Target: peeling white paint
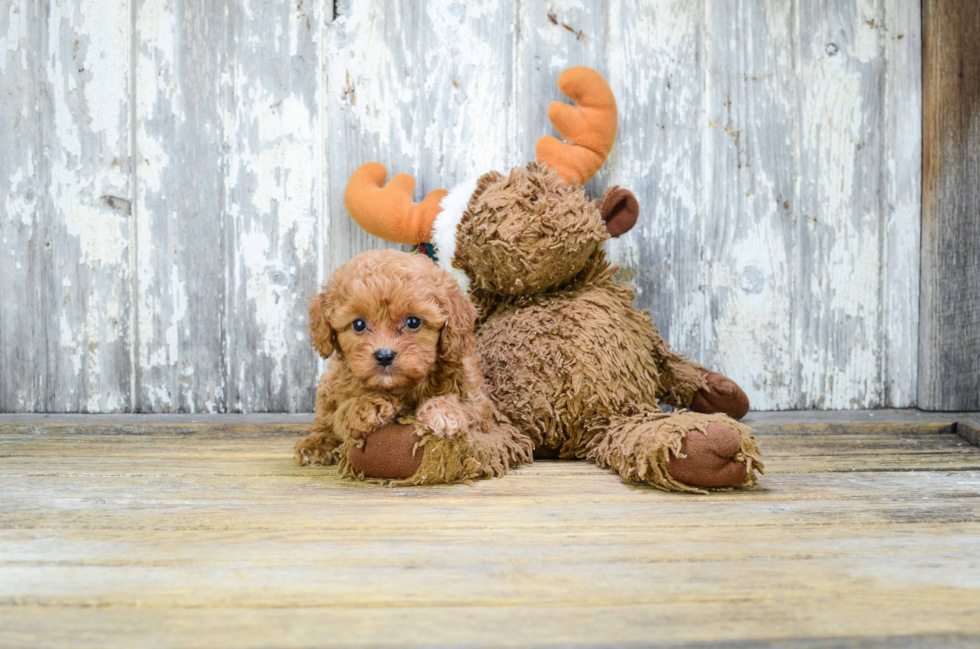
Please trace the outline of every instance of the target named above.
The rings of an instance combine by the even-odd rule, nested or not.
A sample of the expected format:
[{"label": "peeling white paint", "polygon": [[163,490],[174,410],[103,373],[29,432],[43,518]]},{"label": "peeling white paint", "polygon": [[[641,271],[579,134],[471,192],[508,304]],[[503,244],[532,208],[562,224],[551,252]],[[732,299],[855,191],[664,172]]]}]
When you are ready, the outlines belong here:
[{"label": "peeling white paint", "polygon": [[[84,48],[85,66],[84,102],[87,107],[87,128],[94,133],[117,134],[121,128],[125,129],[128,122],[128,111],[120,110],[120,90],[127,90],[130,68],[130,30],[129,1],[81,0],[75,15],[80,18],[77,28],[80,55]],[[121,134],[124,138],[129,134],[124,130]]]},{"label": "peeling white paint", "polygon": [[99,2],[80,0],[49,5],[42,18],[46,50],[33,53],[41,63],[37,79],[38,124],[43,130],[44,154],[38,191],[44,193],[35,221],[38,254],[36,294],[45,304],[40,311],[57,313],[57,326],[48,327],[50,346],[46,360],[39,401],[43,408],[71,411],[111,412],[128,408],[131,375],[128,361],[129,279],[129,149],[130,127],[129,102],[129,49],[130,25],[127,1]]},{"label": "peeling white paint", "polygon": [[418,88],[411,74],[393,75],[392,71],[412,71],[415,65],[415,52],[410,48],[411,40],[407,32],[402,35],[402,42],[393,42],[396,32],[385,27],[403,24],[400,5],[388,6],[381,2],[354,2],[350,16],[338,18],[332,26],[333,34],[339,36],[343,34],[341,42],[334,45],[339,49],[328,58],[328,73],[331,101],[339,101],[349,108],[349,114],[357,139],[373,138],[377,148],[404,158],[417,158],[421,144],[417,134],[402,121],[394,124],[392,118],[412,115]]},{"label": "peeling white paint", "polygon": [[4,213],[4,218],[11,221],[18,220],[22,226],[30,228],[34,223],[34,217],[35,201],[32,190],[33,178],[33,160],[29,158],[24,168],[16,168],[9,177],[7,184],[9,190],[5,198]]},{"label": "peeling white paint", "polygon": [[5,72],[10,53],[20,52],[21,56],[15,57],[20,59],[22,69],[27,70],[27,64],[26,53],[28,34],[28,18],[26,8],[15,2],[11,2],[7,9],[7,31],[0,36],[0,72]]},{"label": "peeling white paint", "polygon": [[143,380],[138,388],[142,392],[143,408],[150,411],[172,412],[176,407],[173,383],[161,380],[180,360],[179,329],[186,306],[186,295],[177,264],[176,252],[154,227],[154,215],[160,202],[165,202],[168,194],[180,190],[166,185],[165,174],[171,164],[170,154],[156,133],[168,114],[173,114],[175,97],[179,91],[174,67],[176,26],[172,3],[162,0],[146,0],[139,3],[136,26],[138,38],[136,61],[136,140],[138,165],[135,214],[136,238],[140,246],[137,255],[138,296],[136,325],[138,333],[137,365]]},{"label": "peeling white paint", "polygon": [[801,343],[799,350],[801,406],[828,408],[866,407],[880,403],[882,389],[878,381],[878,361],[882,350],[878,334],[881,249],[878,238],[879,204],[867,197],[877,195],[877,175],[869,178],[873,185],[858,184],[865,170],[857,164],[870,158],[862,149],[873,142],[880,97],[871,97],[877,105],[867,106],[868,84],[873,82],[875,62],[862,65],[847,53],[869,56],[861,44],[870,28],[863,20],[855,29],[855,46],[842,48],[838,55],[829,58],[822,50],[802,59],[801,76],[812,80],[801,98],[801,152],[806,178],[803,182],[801,200],[807,221],[805,231],[815,257],[802,280],[810,289],[810,295],[800,297],[808,307],[807,318],[800,321]]},{"label": "peeling white paint", "polygon": [[[495,43],[481,36],[488,20],[496,16],[500,5],[495,0],[461,3],[446,1],[425,3],[424,27],[429,45],[421,56],[425,73],[420,79],[421,93],[427,105],[420,110],[422,174],[435,174],[448,189],[468,178],[492,169],[505,169],[512,164],[508,142],[510,127],[507,106],[513,100],[506,91],[510,62],[495,49]],[[480,146],[468,146],[478,141]]]},{"label": "peeling white paint", "polygon": [[284,272],[273,262],[263,262],[270,247],[268,235],[259,231],[243,233],[240,243],[242,259],[246,260],[245,277],[247,299],[254,307],[254,319],[261,337],[262,347],[257,351],[271,358],[277,367],[281,368],[286,358],[287,346],[282,318],[285,308],[284,299],[289,291],[283,286],[271,280],[277,272]]},{"label": "peeling white paint", "polygon": [[86,265],[101,264],[108,266],[117,266],[125,263],[128,243],[124,233],[125,220],[117,216],[114,211],[106,207],[94,207],[72,199],[65,193],[60,195],[56,204],[61,212],[67,233],[78,238],[81,254],[79,262]]}]

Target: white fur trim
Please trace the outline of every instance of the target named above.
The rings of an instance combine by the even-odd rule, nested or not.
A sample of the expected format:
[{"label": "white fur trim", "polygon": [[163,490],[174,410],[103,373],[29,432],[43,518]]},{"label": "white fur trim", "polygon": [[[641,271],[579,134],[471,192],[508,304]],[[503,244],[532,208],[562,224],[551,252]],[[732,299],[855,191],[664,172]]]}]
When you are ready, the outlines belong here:
[{"label": "white fur trim", "polygon": [[461,271],[452,267],[452,260],[455,254],[457,229],[471,197],[476,190],[477,178],[466,180],[449,191],[439,204],[441,209],[434,222],[430,238],[439,266],[452,274],[457,280],[464,291],[468,290],[469,278]]}]

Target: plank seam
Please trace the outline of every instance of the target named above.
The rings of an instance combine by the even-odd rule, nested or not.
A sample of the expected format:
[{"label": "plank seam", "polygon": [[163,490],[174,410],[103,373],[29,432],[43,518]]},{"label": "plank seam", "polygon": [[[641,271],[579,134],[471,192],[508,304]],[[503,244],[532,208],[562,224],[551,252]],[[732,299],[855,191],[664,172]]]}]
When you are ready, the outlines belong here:
[{"label": "plank seam", "polygon": [[130,188],[129,255],[130,273],[130,316],[129,321],[130,333],[130,395],[129,412],[140,412],[142,408],[138,387],[140,380],[138,351],[139,347],[139,325],[138,312],[140,300],[138,262],[138,184],[137,105],[138,5],[138,0],[130,0],[130,68],[129,87],[130,104],[129,108]]},{"label": "plank seam", "polygon": [[876,372],[878,383],[878,396],[876,405],[880,407],[886,400],[886,363],[889,337],[883,328],[885,323],[885,275],[887,266],[886,223],[888,216],[888,181],[887,166],[884,162],[886,153],[888,113],[891,109],[887,102],[893,69],[887,55],[887,13],[884,0],[879,0],[876,13],[882,28],[876,30],[878,55],[882,68],[882,82],[878,91],[878,99],[882,107],[877,116],[877,126],[880,133],[878,147],[878,181],[877,222],[878,269],[877,296],[879,305],[876,325],[879,347],[876,359]]},{"label": "plank seam", "polygon": [[795,380],[796,406],[800,408],[805,407],[803,392],[803,370],[801,360],[801,337],[800,324],[802,319],[800,312],[803,307],[801,297],[803,293],[804,261],[803,256],[800,252],[800,242],[804,240],[806,216],[802,207],[803,157],[802,153],[803,139],[803,98],[799,88],[803,72],[800,40],[800,5],[798,0],[792,0],[791,6],[793,29],[790,36],[793,42],[792,48],[793,64],[796,79],[795,110],[795,132],[793,153],[797,167],[797,177],[793,185],[793,199],[796,206],[792,246],[794,260],[793,267],[793,286],[791,326],[792,336],[791,342]]},{"label": "plank seam", "polygon": [[[30,271],[37,295],[33,305],[33,314],[31,330],[31,340],[36,354],[33,381],[34,386],[33,407],[35,412],[51,411],[44,397],[49,345],[49,328],[42,325],[43,347],[38,344],[39,336],[38,332],[39,324],[48,321],[42,305],[47,302],[44,282],[38,281],[40,275],[39,268],[42,258],[42,238],[38,227],[41,221],[40,216],[45,213],[49,200],[47,191],[38,191],[35,208],[33,230],[33,258]],[[41,118],[43,57],[44,33],[44,9],[42,0],[35,0],[34,43],[36,49],[33,84],[35,116],[38,122],[35,137],[35,153],[44,152],[44,124]],[[49,162],[47,156],[38,156],[38,161],[35,178],[43,171],[50,177]],[[47,184],[42,177],[37,179],[38,190]]]},{"label": "plank seam", "polygon": [[708,119],[710,112],[708,87],[707,54],[707,36],[705,32],[709,23],[709,13],[708,0],[701,0],[700,7],[701,22],[698,31],[698,41],[697,50],[700,63],[699,68],[701,114],[697,119],[699,137],[700,176],[697,194],[699,204],[697,208],[698,230],[698,289],[700,293],[699,300],[699,348],[696,360],[701,363],[706,362],[707,338],[706,318],[708,309],[706,284],[708,279],[706,267],[706,239],[707,215],[710,208],[710,189],[708,181],[710,170],[710,162],[707,153],[710,148],[710,136],[702,121]]}]

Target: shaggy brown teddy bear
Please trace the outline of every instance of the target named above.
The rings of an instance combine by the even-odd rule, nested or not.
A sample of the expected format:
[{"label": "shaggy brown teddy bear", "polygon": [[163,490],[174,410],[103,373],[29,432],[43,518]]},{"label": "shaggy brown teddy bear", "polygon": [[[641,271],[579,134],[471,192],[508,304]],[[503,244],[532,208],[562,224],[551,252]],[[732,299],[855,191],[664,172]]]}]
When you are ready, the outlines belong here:
[{"label": "shaggy brown teddy bear", "polygon": [[[617,117],[615,100],[603,77],[589,68],[570,68],[559,79],[559,89],[577,104],[552,103],[548,114],[565,143],[549,137],[540,139],[536,151],[537,162],[504,174],[490,172],[449,192],[436,190],[414,205],[414,179],[399,173],[385,186],[386,168],[374,162],[363,166],[353,174],[344,197],[352,217],[368,231],[392,241],[411,244],[431,242],[440,265],[453,269],[479,309],[478,342],[493,397],[502,412],[534,443],[535,456],[590,459],[627,477],[666,490],[690,491],[755,484],[755,471],[762,472],[761,453],[747,427],[736,422],[748,411],[748,398],[734,382],[671,351],[646,314],[633,308],[634,292],[617,282],[602,245],[608,237],[625,233],[637,222],[638,202],[629,191],[613,187],[598,201],[589,201],[582,186],[603,164],[614,143]],[[663,413],[657,402],[688,409]],[[418,432],[407,426],[400,433],[411,440]]]}]

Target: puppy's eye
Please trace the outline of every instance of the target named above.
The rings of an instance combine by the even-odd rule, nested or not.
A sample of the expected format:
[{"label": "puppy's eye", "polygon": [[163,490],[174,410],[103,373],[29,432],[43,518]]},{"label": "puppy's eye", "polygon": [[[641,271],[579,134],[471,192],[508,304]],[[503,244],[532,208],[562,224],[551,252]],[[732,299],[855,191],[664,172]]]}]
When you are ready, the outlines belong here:
[{"label": "puppy's eye", "polygon": [[357,319],[351,323],[352,328],[354,331],[359,333],[364,331],[366,329],[367,325],[366,321],[362,319]]},{"label": "puppy's eye", "polygon": [[416,330],[420,328],[422,324],[422,320],[420,318],[413,316],[406,318],[406,325],[408,329],[412,330]]}]

